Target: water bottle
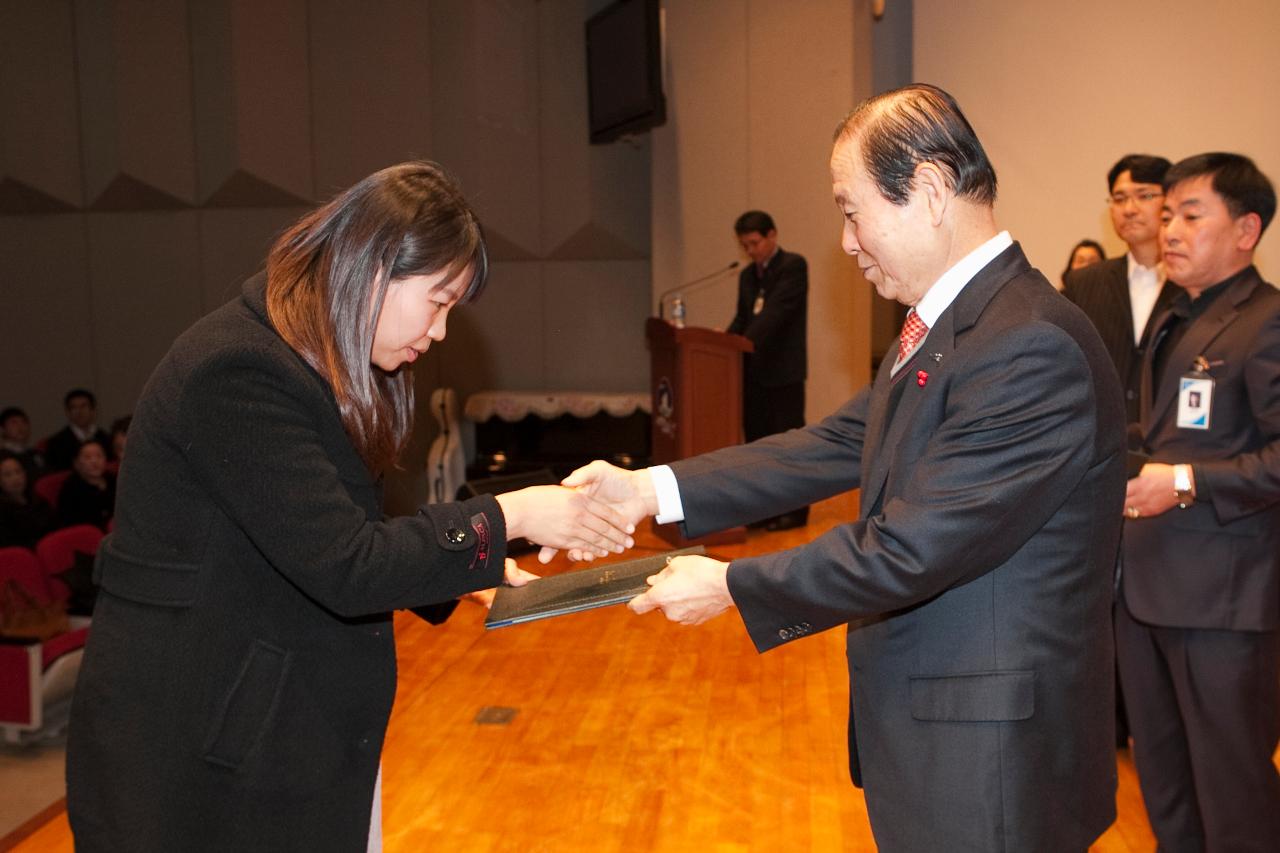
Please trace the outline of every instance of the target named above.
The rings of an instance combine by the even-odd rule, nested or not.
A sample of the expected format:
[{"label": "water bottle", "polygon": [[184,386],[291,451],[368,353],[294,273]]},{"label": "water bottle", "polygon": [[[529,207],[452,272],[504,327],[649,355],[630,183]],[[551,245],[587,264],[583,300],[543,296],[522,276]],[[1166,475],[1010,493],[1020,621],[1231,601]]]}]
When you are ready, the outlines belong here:
[{"label": "water bottle", "polygon": [[682,329],[685,327],[686,307],[682,298],[678,295],[672,300],[671,323],[675,328]]}]

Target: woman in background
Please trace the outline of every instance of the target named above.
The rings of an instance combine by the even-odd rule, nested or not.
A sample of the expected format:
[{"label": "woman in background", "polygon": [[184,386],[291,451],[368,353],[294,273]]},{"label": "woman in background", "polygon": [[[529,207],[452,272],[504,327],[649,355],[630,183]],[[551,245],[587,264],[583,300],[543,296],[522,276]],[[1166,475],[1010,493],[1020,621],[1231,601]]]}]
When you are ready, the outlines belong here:
[{"label": "woman in background", "polygon": [[1066,275],[1073,270],[1100,262],[1106,259],[1105,251],[1101,245],[1092,239],[1084,239],[1076,244],[1069,255],[1067,264],[1060,278],[1059,290],[1064,289]]},{"label": "woman in background", "polygon": [[74,701],[68,746],[68,813],[79,851],[269,850],[358,851],[381,844],[375,784],[397,677],[391,611],[406,607],[435,622],[447,617],[459,596],[531,577],[503,561],[509,537],[601,555],[631,546],[624,523],[612,510],[577,492],[552,485],[421,508],[414,517],[383,517],[380,480],[404,448],[413,423],[412,362],[443,338],[450,310],[479,296],[489,269],[480,226],[453,182],[433,163],[394,165],[367,178],[288,228],[269,252],[265,272],[247,281],[241,296],[198,322],[175,342],[150,379],[134,412],[114,532],[100,546],[98,606]]},{"label": "woman in background", "polygon": [[57,502],[58,516],[63,526],[90,524],[105,530],[114,513],[116,497],[116,476],[108,469],[107,452],[103,444],[95,439],[90,439],[79,446],[72,461],[72,470],[59,491]]},{"label": "woman in background", "polygon": [[39,539],[57,527],[56,512],[47,502],[33,492],[22,457],[8,450],[0,450],[0,547],[19,546],[33,548]]}]

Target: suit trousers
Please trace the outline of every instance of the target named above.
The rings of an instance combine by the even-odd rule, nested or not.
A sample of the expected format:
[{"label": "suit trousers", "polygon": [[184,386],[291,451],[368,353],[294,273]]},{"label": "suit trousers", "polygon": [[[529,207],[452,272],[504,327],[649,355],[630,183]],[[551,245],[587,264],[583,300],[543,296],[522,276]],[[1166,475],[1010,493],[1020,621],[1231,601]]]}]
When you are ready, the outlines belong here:
[{"label": "suit trousers", "polygon": [[[761,438],[804,426],[805,382],[801,382],[769,387],[763,386],[747,375],[743,384],[743,424],[745,440],[751,442]],[[802,506],[793,509],[782,515],[758,522],[755,526],[764,526],[772,521],[786,517],[791,518],[793,522],[803,524],[808,520],[809,506]]]},{"label": "suit trousers", "polygon": [[745,440],[749,442],[771,435],[804,426],[805,382],[766,387],[748,377],[743,382],[743,423]]},{"label": "suit trousers", "polygon": [[1116,606],[1115,621],[1118,659],[1133,740],[1133,754],[1149,819],[1162,853],[1242,853],[1280,850],[1280,776],[1271,758],[1280,739],[1280,633],[1160,627],[1139,623],[1121,600]]}]

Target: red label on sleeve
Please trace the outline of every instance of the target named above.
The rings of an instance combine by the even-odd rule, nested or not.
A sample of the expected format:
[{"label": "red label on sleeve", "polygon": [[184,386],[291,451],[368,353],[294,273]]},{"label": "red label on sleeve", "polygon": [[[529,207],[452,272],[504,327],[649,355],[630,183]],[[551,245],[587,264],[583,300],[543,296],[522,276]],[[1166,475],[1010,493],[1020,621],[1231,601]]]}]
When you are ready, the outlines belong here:
[{"label": "red label on sleeve", "polygon": [[491,543],[490,527],[487,517],[484,513],[477,513],[471,517],[470,522],[477,539],[477,545],[469,569],[483,568],[487,567],[490,553]]}]

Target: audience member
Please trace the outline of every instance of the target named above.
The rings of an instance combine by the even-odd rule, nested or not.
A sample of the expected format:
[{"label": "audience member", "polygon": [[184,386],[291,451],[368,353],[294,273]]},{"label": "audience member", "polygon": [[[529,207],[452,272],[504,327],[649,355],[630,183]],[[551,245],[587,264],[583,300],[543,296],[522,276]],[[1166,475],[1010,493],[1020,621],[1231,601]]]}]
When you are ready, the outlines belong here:
[{"label": "audience member", "polygon": [[55,529],[57,521],[53,508],[32,491],[32,482],[20,457],[8,450],[0,450],[0,547],[20,546],[31,548],[41,537]]},{"label": "audience member", "polygon": [[1280,735],[1280,294],[1253,266],[1254,249],[1276,210],[1275,189],[1250,159],[1237,154],[1213,153],[1190,157],[1169,168],[1164,181],[1162,244],[1168,274],[1179,290],[1169,308],[1153,318],[1151,345],[1142,362],[1141,420],[1134,433],[1151,460],[1128,485],[1116,625],[1117,647],[1141,791],[1161,851],[1280,851],[1280,775],[1272,761]]},{"label": "audience member", "polygon": [[1106,260],[1105,250],[1099,243],[1091,239],[1083,239],[1074,246],[1071,252],[1066,266],[1061,277],[1061,283],[1065,287],[1066,276],[1070,272]]},{"label": "audience member", "polygon": [[107,456],[105,447],[101,442],[92,439],[80,445],[73,461],[72,471],[63,485],[58,498],[58,515],[64,525],[91,524],[105,529],[114,512],[116,489],[115,476],[107,470]]},{"label": "audience member", "polygon": [[110,444],[110,435],[96,424],[96,399],[92,392],[81,388],[69,390],[64,398],[64,406],[69,424],[46,440],[45,454],[48,471],[70,470],[80,445],[90,440],[97,440],[105,450]]},{"label": "audience member", "polygon": [[16,455],[26,470],[28,482],[33,482],[45,469],[45,459],[38,449],[30,444],[31,428],[29,417],[23,409],[16,407],[9,407],[0,412],[0,447]]}]

